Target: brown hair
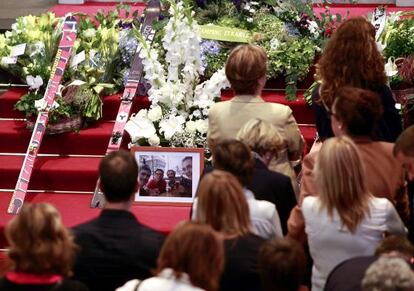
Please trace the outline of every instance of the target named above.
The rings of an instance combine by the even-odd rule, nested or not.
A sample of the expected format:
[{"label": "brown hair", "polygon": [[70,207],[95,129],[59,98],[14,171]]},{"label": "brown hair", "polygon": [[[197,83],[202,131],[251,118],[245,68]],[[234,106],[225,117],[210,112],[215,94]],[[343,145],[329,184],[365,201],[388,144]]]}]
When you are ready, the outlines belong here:
[{"label": "brown hair", "polygon": [[63,225],[58,211],[51,205],[47,203],[32,204],[28,203],[22,207],[20,213],[6,226],[5,235],[10,246],[9,257],[13,263],[16,271],[34,274],[59,274],[65,276],[70,275],[74,261],[77,247],[73,240],[73,236],[69,232]]},{"label": "brown hair", "polygon": [[396,140],[393,151],[395,157],[399,152],[400,152],[407,156],[414,157],[414,125],[411,125],[411,126],[405,129]]},{"label": "brown hair", "polygon": [[367,188],[363,163],[358,150],[356,146],[350,138],[343,136],[328,139],[324,142],[318,155],[315,167],[315,179],[318,190],[322,208],[326,208],[329,216],[332,217],[334,210],[337,210],[342,223],[350,231],[354,233],[359,224],[369,213],[369,209],[368,202],[370,195]]},{"label": "brown hair", "polygon": [[242,187],[236,178],[231,174],[227,172],[219,170],[215,170],[207,174],[201,179],[197,193],[197,206],[196,219],[198,222],[205,223],[213,227],[217,231],[221,232],[228,236],[240,236],[251,233],[251,225],[249,208]]},{"label": "brown hair", "polygon": [[255,94],[259,86],[258,80],[266,75],[267,57],[265,52],[260,46],[248,44],[249,45],[240,45],[233,49],[228,58],[225,67],[225,71],[227,78],[236,94]]},{"label": "brown hair", "polygon": [[354,17],[343,22],[329,41],[317,65],[317,74],[322,83],[320,90],[320,97],[327,107],[331,108],[334,98],[335,91],[339,88],[346,85],[366,89],[374,89],[379,86],[386,84],[386,77],[384,69],[384,62],[383,57],[377,48],[375,41],[375,29],[369,21],[362,17]]},{"label": "brown hair", "polygon": [[134,157],[131,153],[124,150],[118,150],[110,153],[101,160],[99,167],[99,172],[101,180],[101,184],[105,197],[108,202],[124,202],[129,200],[137,188],[138,166]]},{"label": "brown hair", "polygon": [[380,98],[377,94],[371,91],[352,87],[340,87],[335,94],[335,100],[332,107],[338,119],[344,123],[348,134],[354,136],[372,136],[376,125],[383,111],[383,107],[381,103]]},{"label": "brown hair", "polygon": [[284,140],[274,125],[267,121],[262,120],[258,118],[254,118],[245,123],[243,127],[239,130],[237,135],[237,139],[245,143],[253,151],[261,155],[265,154],[266,152],[270,152],[276,155],[278,154],[276,153],[285,147]]},{"label": "brown hair", "polygon": [[253,173],[255,167],[255,163],[253,155],[250,149],[247,145],[242,142],[237,140],[232,139],[230,140],[225,140],[215,146],[212,151],[214,168],[221,170],[227,171],[231,173],[236,176],[240,183],[244,186],[250,183]]},{"label": "brown hair", "polygon": [[176,277],[180,278],[184,272],[189,275],[191,283],[195,286],[199,287],[208,291],[213,291],[218,290],[220,277],[224,267],[224,247],[222,239],[220,239],[218,234],[209,226],[191,222],[187,222],[177,226],[167,238],[160,252],[158,259],[157,273],[159,273],[165,268],[172,268]]},{"label": "brown hair", "polygon": [[258,267],[263,289],[266,291],[297,291],[302,282],[306,268],[306,257],[302,246],[295,240],[288,238],[282,238],[284,239],[273,240],[266,242],[261,249],[258,256]]},{"label": "brown hair", "polygon": [[407,238],[406,236],[400,235],[390,235],[386,237],[385,237],[377,247],[375,251],[375,255],[378,256],[382,254],[386,254],[395,251],[401,254],[409,257],[413,257],[414,255],[414,247],[411,243]]}]

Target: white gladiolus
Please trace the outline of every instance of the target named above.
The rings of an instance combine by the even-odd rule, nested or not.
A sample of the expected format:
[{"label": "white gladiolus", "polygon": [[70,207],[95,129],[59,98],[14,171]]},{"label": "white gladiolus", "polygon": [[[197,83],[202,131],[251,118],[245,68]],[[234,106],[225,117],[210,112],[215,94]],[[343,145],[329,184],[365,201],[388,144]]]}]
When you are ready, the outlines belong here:
[{"label": "white gladiolus", "polygon": [[208,129],[208,120],[206,119],[200,119],[196,121],[195,120],[197,130],[201,133],[203,133],[201,134],[207,133]]},{"label": "white gladiolus", "polygon": [[137,142],[139,139],[143,138],[147,138],[147,139],[156,135],[156,130],[153,123],[148,119],[144,117],[141,114],[141,117],[138,113],[137,115],[132,115],[129,121],[125,124],[125,129],[129,134],[133,143]]},{"label": "white gladiolus", "polygon": [[197,123],[194,121],[187,121],[186,124],[185,130],[190,133],[194,133],[197,129]]},{"label": "white gladiolus", "polygon": [[160,138],[156,135],[155,134],[149,138],[148,139],[149,144],[152,146],[156,146],[160,145]]},{"label": "white gladiolus", "polygon": [[158,59],[158,51],[150,47],[150,43],[141,39],[141,47],[140,56],[143,60],[145,76],[151,86],[148,95],[151,105],[150,110],[140,110],[137,115],[132,117],[126,128],[130,134],[133,144],[144,137],[149,145],[159,145],[161,139],[166,140],[173,146],[205,146],[206,142],[205,134],[208,129],[208,111],[215,99],[221,95],[221,89],[229,86],[224,69],[219,70],[210,79],[198,85],[200,75],[204,72],[201,59],[200,36],[200,29],[196,21],[184,11],[187,9],[181,1],[177,3],[170,1],[170,9],[171,17],[165,28],[165,33],[162,41],[162,45],[165,52],[165,69]]},{"label": "white gladiolus", "polygon": [[149,120],[153,121],[151,122],[159,121],[162,117],[162,111],[161,107],[157,105],[149,110],[147,114]]},{"label": "white gladiolus", "polygon": [[163,132],[166,139],[169,140],[174,134],[183,132],[183,124],[185,123],[185,119],[181,116],[178,116],[170,115],[168,119],[162,120],[160,123],[160,131]]}]

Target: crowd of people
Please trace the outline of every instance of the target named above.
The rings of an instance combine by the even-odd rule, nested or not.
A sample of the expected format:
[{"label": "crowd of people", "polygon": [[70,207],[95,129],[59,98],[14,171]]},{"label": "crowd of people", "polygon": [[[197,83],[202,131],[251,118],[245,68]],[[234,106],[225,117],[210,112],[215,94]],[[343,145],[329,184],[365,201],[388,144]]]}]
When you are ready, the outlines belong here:
[{"label": "crowd of people", "polygon": [[[247,290],[251,291],[348,290],[380,291],[391,290],[414,290],[414,246],[413,182],[414,178],[414,125],[403,130],[400,117],[390,90],[386,83],[383,58],[375,45],[375,30],[366,19],[358,17],[346,20],[333,35],[317,65],[317,75],[320,83],[313,93],[313,106],[321,145],[302,159],[304,141],[290,108],[281,104],[267,103],[260,97],[266,81],[266,54],[259,46],[241,45],[231,52],[225,67],[227,77],[236,96],[231,100],[217,103],[212,106],[209,117],[208,143],[212,153],[212,167],[205,170],[199,182],[189,222],[180,223],[167,237],[141,224],[130,211],[137,190],[143,195],[161,195],[191,185],[191,161],[185,157],[182,161],[183,171],[188,171],[182,179],[177,179],[174,170],[167,170],[165,180],[163,168],[153,171],[146,165],[138,165],[133,155],[125,151],[112,152],[102,159],[99,168],[102,189],[107,201],[99,217],[68,230],[63,225],[56,209],[47,204],[26,204],[18,216],[7,225],[6,236],[10,246],[8,255],[12,263],[11,269],[0,281],[0,290],[55,290],[127,291],[140,290]],[[292,164],[302,163],[302,179],[298,181]]]}]

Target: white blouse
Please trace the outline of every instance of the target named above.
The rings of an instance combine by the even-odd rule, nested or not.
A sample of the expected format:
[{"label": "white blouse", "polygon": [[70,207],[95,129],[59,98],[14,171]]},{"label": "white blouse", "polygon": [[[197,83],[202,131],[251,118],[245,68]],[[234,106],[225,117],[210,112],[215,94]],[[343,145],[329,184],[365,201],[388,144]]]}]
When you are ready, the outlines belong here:
[{"label": "white blouse", "polygon": [[115,291],[155,291],[153,290],[162,291],[174,291],[178,290],[183,291],[205,291],[203,289],[196,287],[191,283],[188,274],[183,273],[180,278],[176,278],[172,269],[166,268],[161,271],[158,275],[145,280],[141,282],[137,279],[129,281],[122,286],[116,289]]},{"label": "white blouse", "polygon": [[[244,195],[248,204],[250,213],[250,218],[253,229],[252,230],[253,233],[265,239],[283,238],[283,235],[280,220],[280,218],[275,205],[270,202],[262,200],[257,200],[252,192],[246,188],[244,188]],[[197,203],[198,199],[195,197],[192,208],[192,220],[195,220],[197,209]]]},{"label": "white blouse", "polygon": [[335,210],[332,217],[328,216],[327,209],[321,209],[320,199],[315,196],[306,196],[302,205],[302,210],[305,221],[305,230],[307,234],[310,252],[314,262],[312,273],[312,291],[323,290],[327,277],[333,268],[343,261],[356,256],[366,256],[373,255],[376,247],[383,237],[384,232],[395,234],[405,234],[405,228],[400,218],[391,202],[384,198],[378,198],[374,197],[370,198],[369,207],[370,215],[365,218],[356,229],[355,233],[351,233],[347,228],[342,225],[339,215]]}]

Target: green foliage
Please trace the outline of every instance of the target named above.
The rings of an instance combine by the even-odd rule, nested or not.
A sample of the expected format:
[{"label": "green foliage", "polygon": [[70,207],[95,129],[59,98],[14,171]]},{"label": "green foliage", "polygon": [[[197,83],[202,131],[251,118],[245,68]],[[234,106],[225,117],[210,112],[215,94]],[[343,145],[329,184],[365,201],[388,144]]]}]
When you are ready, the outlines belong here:
[{"label": "green foliage", "polygon": [[[84,53],[85,59],[79,63],[72,66],[70,60],[66,68],[62,81],[63,87],[59,89],[55,100],[60,106],[50,111],[50,118],[52,123],[61,118],[81,114],[88,119],[96,120],[102,117],[102,102],[99,95],[114,93],[122,86],[121,68],[117,65],[122,62],[118,45],[119,33],[121,29],[119,15],[130,16],[129,6],[119,5],[116,10],[106,13],[99,11],[93,19],[86,15],[80,13],[76,14],[78,20],[77,37],[73,47],[73,55]],[[20,78],[22,82],[26,83],[26,76],[40,76],[44,84],[39,88],[34,89],[20,99],[15,105],[16,109],[25,112],[26,116],[37,115],[37,110],[34,105],[34,101],[42,98],[45,93],[46,88],[62,31],[64,18],[56,18],[50,12],[37,16],[26,16],[18,18],[10,31],[0,36],[1,57],[8,56],[13,46],[24,43],[26,44],[26,49],[24,54],[18,57],[16,64],[6,64],[2,57],[1,65],[4,70],[15,76]],[[130,19],[123,22],[132,22],[139,26],[139,19]],[[77,85],[71,85],[76,79]]]},{"label": "green foliage", "polygon": [[414,54],[414,19],[410,18],[406,18],[396,22],[391,29],[386,39],[387,46],[384,50],[384,54],[386,58],[392,57],[396,58],[401,57],[406,57]]}]

